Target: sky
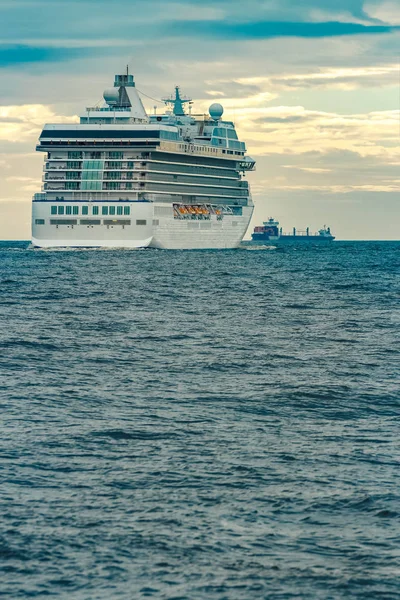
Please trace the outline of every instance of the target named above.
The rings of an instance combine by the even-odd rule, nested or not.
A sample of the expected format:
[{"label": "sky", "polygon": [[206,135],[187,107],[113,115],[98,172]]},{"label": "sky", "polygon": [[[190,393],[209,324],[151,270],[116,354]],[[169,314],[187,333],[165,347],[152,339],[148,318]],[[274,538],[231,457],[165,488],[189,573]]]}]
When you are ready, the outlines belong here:
[{"label": "sky", "polygon": [[224,118],[235,121],[239,136],[247,144],[248,152],[257,162],[257,171],[248,175],[256,207],[250,228],[271,216],[279,220],[284,230],[310,228],[315,231],[327,223],[339,239],[400,239],[400,3],[388,0],[187,0],[0,0],[0,239],[30,239],[31,196],[40,190],[43,171],[43,154],[34,150],[44,122],[74,122],[86,107],[101,101],[103,90],[112,86],[114,74],[123,72],[128,64],[148,110],[152,112],[156,100],[171,93],[176,84],[195,101],[194,112],[205,113],[212,102],[220,102],[225,108]]}]

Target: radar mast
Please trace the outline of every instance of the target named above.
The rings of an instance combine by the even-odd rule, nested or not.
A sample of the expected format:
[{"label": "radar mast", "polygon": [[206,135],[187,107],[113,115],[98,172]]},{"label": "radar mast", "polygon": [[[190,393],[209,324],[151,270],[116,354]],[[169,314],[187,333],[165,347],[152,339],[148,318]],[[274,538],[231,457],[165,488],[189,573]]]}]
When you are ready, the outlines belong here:
[{"label": "radar mast", "polygon": [[173,107],[173,114],[177,116],[181,116],[185,115],[184,106],[185,103],[191,103],[193,99],[186,97],[182,97],[180,94],[180,90],[179,86],[175,86],[175,96],[171,95],[170,97],[165,97],[161,99],[166,105],[171,104]]}]

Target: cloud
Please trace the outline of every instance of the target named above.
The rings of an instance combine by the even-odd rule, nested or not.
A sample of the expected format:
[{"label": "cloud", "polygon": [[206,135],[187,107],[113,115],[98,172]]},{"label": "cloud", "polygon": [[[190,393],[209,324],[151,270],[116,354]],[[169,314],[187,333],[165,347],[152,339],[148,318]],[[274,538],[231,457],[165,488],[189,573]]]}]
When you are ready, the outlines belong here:
[{"label": "cloud", "polygon": [[380,0],[373,2],[367,2],[365,8],[366,12],[372,17],[383,22],[389,23],[393,25],[395,24],[400,25],[400,6],[398,2],[391,1],[383,2]]},{"label": "cloud", "polygon": [[[75,122],[77,112],[101,99],[103,89],[112,85],[113,74],[129,62],[140,90],[157,99],[170,93],[175,82],[196,99],[196,112],[206,111],[213,100],[223,103],[227,120],[235,119],[239,134],[257,160],[257,171],[248,175],[261,217],[287,209],[287,223],[297,224],[297,219],[311,219],[322,203],[316,227],[324,222],[326,206],[330,207],[329,223],[342,217],[341,231],[361,216],[353,206],[373,196],[364,224],[382,225],[383,238],[388,230],[379,215],[380,207],[392,197],[391,214],[398,210],[396,191],[399,186],[398,116],[397,71],[397,47],[400,13],[396,3],[390,1],[338,0],[225,0],[116,0],[110,9],[109,0],[3,0],[0,4],[2,39],[0,50],[0,117],[0,200],[26,204],[26,223],[30,222],[29,203],[31,192],[40,191],[43,155],[34,151],[43,122]],[[19,219],[16,208],[4,233],[18,226]],[[347,202],[345,211],[339,210],[336,203]],[[146,99],[150,111],[155,102]]]},{"label": "cloud", "polygon": [[212,90],[205,89],[206,95],[234,98],[241,98],[255,95],[267,90],[261,89],[258,85],[247,83],[246,82],[242,83],[236,80],[217,80],[215,81],[211,80],[205,82],[207,86],[213,86]]},{"label": "cloud", "polygon": [[246,139],[251,153],[256,154],[267,154],[271,152],[285,154],[291,154],[317,150],[325,151],[346,150],[355,152],[362,156],[384,156],[388,159],[393,159],[399,155],[396,146],[398,141],[400,110],[376,111],[364,114],[340,114],[322,111],[311,111],[302,106],[260,106],[247,109],[237,108],[236,113],[238,125],[243,139]]},{"label": "cloud", "polygon": [[58,115],[49,106],[37,104],[39,105],[4,106],[0,106],[0,122],[2,123],[0,129],[0,140],[16,143],[24,143],[30,139],[33,147],[35,140],[39,135],[43,124],[47,122],[75,122],[79,119],[76,116],[66,117]]},{"label": "cloud", "polygon": [[172,22],[165,26],[165,33],[183,37],[199,36],[207,38],[230,39],[241,40],[266,39],[282,37],[321,38],[353,35],[389,33],[397,29],[397,26],[377,25],[365,25],[357,23],[345,23],[336,21],[322,22],[257,21],[253,22],[220,22],[188,21],[177,23]]},{"label": "cloud", "polygon": [[287,191],[301,190],[313,192],[318,192],[332,194],[346,194],[350,192],[360,191],[388,193],[400,191],[400,180],[395,180],[384,185],[373,184],[347,185],[342,185],[338,184],[326,185],[321,184],[317,185],[308,183],[303,185],[299,184],[287,185],[283,184],[274,186],[270,183],[268,187],[271,189],[277,189]]},{"label": "cloud", "polygon": [[84,58],[95,51],[86,47],[54,47],[18,45],[6,45],[2,44],[0,47],[0,68],[14,66],[20,64],[25,64],[41,62],[56,62],[79,58]]},{"label": "cloud", "polygon": [[399,74],[398,65],[381,65],[373,67],[359,67],[335,68],[315,71],[311,73],[283,75],[279,77],[272,77],[268,80],[268,84],[273,87],[290,90],[294,88],[319,88],[317,87],[344,89],[354,89],[358,87],[391,86],[398,85],[398,78]]},{"label": "cloud", "polygon": [[356,152],[335,149],[321,151],[317,150],[281,155],[272,152],[257,158],[257,170],[254,176],[255,181],[252,190],[256,199],[265,196],[267,190],[269,195],[278,190],[284,193],[309,190],[310,193],[317,193],[335,195],[340,195],[358,191],[367,193],[376,192],[383,194],[393,193],[400,190],[400,182],[398,166],[389,164],[385,156],[362,156]]},{"label": "cloud", "polygon": [[333,171],[331,169],[315,167],[304,167],[292,165],[282,165],[282,168],[286,168],[295,169],[307,172],[316,173],[324,173]]}]

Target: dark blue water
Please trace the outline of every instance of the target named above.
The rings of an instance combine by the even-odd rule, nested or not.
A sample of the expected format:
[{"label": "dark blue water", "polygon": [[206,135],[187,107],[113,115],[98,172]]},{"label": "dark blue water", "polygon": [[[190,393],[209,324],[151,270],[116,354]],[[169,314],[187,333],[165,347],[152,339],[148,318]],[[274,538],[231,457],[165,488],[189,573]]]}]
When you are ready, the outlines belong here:
[{"label": "dark blue water", "polygon": [[27,249],[27,243],[0,244],[0,392],[1,400],[0,595],[6,599],[49,598],[72,600],[157,599],[194,600],[325,599],[398,599],[400,595],[400,470],[399,421],[400,243],[344,243],[259,250],[185,252],[163,251],[44,251]]}]

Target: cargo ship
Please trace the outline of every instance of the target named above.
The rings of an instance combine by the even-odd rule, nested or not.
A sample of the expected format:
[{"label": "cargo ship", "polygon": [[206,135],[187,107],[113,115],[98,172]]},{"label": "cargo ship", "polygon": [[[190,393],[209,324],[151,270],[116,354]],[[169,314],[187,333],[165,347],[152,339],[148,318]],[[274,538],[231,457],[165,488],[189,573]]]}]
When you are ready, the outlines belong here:
[{"label": "cargo ship", "polygon": [[325,226],[315,233],[311,233],[309,227],[304,230],[298,230],[294,227],[291,233],[285,233],[279,225],[279,222],[270,217],[262,226],[256,226],[252,234],[252,240],[242,243],[246,245],[269,244],[293,242],[329,242],[334,240],[336,237],[332,235],[330,227]]}]

